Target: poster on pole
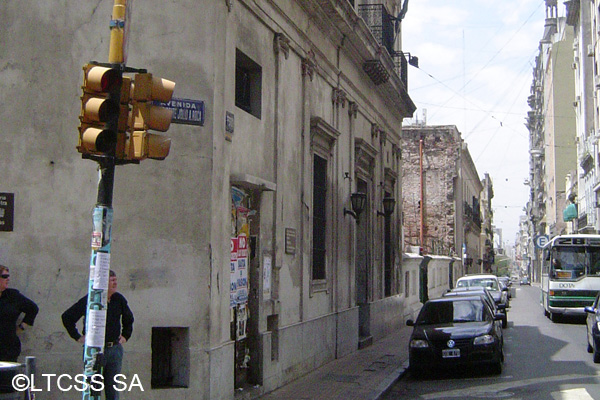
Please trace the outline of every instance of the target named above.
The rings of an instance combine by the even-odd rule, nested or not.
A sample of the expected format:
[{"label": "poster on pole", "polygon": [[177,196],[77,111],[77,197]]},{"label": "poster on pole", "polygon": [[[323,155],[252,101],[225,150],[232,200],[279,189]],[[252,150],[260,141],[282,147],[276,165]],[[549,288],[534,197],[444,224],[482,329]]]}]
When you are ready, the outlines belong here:
[{"label": "poster on pole", "polygon": [[86,329],[85,342],[88,347],[103,347],[105,342],[106,318],[107,313],[106,309],[101,310],[90,309],[88,312],[88,321],[86,321]]},{"label": "poster on pole", "polygon": [[110,259],[110,253],[101,252],[97,252],[95,266],[93,276],[93,289],[98,290],[107,290],[109,285]]}]

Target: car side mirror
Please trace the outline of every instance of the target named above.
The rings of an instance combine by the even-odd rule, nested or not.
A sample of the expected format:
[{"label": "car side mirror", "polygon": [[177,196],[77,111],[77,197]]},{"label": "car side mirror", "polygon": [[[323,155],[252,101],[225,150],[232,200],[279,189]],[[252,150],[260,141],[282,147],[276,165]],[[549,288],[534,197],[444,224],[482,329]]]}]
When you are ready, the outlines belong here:
[{"label": "car side mirror", "polygon": [[504,287],[503,286],[502,291],[508,291],[508,287]]},{"label": "car side mirror", "polygon": [[503,315],[499,313],[496,313],[494,316],[494,320],[496,321],[500,321],[504,319]]},{"label": "car side mirror", "polygon": [[409,326],[414,326],[415,324],[415,322],[411,319],[410,319],[406,321],[406,325]]},{"label": "car side mirror", "polygon": [[591,306],[587,306],[583,308],[586,313],[594,314],[596,313],[596,309],[595,309]]}]

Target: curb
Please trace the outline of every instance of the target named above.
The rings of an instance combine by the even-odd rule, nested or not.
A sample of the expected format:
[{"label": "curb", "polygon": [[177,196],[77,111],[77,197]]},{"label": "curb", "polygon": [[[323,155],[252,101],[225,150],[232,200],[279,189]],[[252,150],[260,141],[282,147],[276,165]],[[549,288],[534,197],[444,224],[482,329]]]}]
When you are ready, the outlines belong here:
[{"label": "curb", "polygon": [[395,383],[407,372],[409,366],[409,362],[407,359],[401,366],[396,369],[385,378],[379,385],[376,390],[376,394],[373,400],[381,399],[384,395],[388,393]]}]

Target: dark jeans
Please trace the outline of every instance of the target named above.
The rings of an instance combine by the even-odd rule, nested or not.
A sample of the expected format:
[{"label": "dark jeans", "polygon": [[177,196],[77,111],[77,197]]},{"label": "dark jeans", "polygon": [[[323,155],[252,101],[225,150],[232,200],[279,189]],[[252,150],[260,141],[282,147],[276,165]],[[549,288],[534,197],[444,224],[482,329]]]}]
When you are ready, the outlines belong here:
[{"label": "dark jeans", "polygon": [[[105,347],[104,350],[105,364],[103,372],[104,379],[106,400],[118,400],[120,392],[114,389],[113,385],[115,385],[114,376],[121,373],[122,361],[124,352],[122,344],[120,344],[112,347]],[[118,384],[116,388],[122,388],[123,384]],[[124,379],[120,379],[120,381],[124,381]]]}]

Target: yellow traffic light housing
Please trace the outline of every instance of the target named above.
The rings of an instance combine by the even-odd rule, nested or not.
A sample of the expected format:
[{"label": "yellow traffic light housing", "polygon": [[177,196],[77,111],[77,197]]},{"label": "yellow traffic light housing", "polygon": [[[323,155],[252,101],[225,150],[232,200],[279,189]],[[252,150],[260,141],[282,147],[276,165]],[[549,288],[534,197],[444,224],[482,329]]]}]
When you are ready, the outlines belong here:
[{"label": "yellow traffic light housing", "polygon": [[149,133],[148,130],[155,130],[163,132],[168,131],[172,117],[172,111],[155,104],[157,102],[168,102],[172,98],[175,83],[166,79],[154,77],[149,73],[139,73],[135,75],[131,97],[132,109],[130,114],[128,136],[125,146],[125,160],[139,161],[148,158],[162,160],[169,155],[171,138],[157,134]]},{"label": "yellow traffic light housing", "polygon": [[89,64],[83,66],[84,73],[83,92],[81,99],[81,104],[78,151],[84,155],[96,155],[100,156],[109,154],[114,151],[117,140],[117,130],[116,125],[121,113],[121,108],[119,102],[119,95],[123,81],[122,74],[118,69]]}]

